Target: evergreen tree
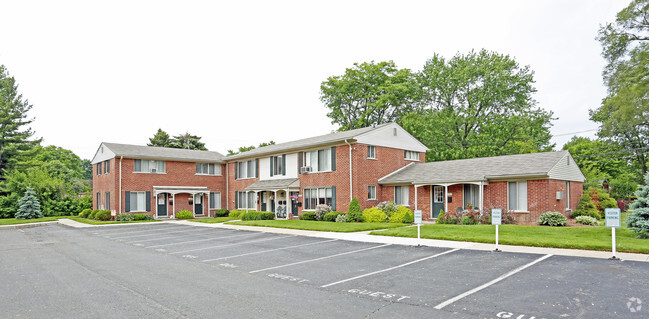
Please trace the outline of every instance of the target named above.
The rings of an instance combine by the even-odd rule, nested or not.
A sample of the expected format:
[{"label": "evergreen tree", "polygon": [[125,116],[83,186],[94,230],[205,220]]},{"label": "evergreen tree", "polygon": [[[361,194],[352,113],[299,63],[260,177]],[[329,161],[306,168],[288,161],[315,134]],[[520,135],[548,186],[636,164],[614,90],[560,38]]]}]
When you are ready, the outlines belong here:
[{"label": "evergreen tree", "polygon": [[347,216],[347,221],[352,222],[362,222],[363,220],[362,215],[362,211],[359,202],[357,198],[353,198],[349,206]]},{"label": "evergreen tree", "polygon": [[18,87],[13,77],[9,76],[4,65],[0,65],[0,174],[4,176],[4,172],[7,168],[7,163],[11,157],[18,155],[21,151],[25,151],[31,149],[33,145],[39,144],[41,140],[31,141],[27,140],[35,133],[30,128],[25,126],[30,124],[34,120],[27,117],[27,113],[32,107],[27,100],[23,100],[22,95],[18,93]]},{"label": "evergreen tree", "polygon": [[579,216],[589,216],[593,217],[597,219],[601,219],[601,216],[597,208],[593,202],[588,192],[584,192],[580,199],[577,207],[575,211],[571,214],[571,218],[575,218]]},{"label": "evergreen tree", "polygon": [[637,200],[631,204],[632,213],[626,219],[627,227],[637,233],[637,238],[649,238],[649,172],[645,176],[645,185],[639,188],[636,192]]},{"label": "evergreen tree", "polygon": [[18,219],[28,219],[39,218],[43,217],[38,200],[34,191],[32,188],[27,188],[23,197],[19,200],[18,204],[19,206],[15,216]]},{"label": "evergreen tree", "polygon": [[171,147],[171,141],[170,136],[166,132],[159,128],[155,135],[151,138],[149,138],[149,143],[147,144],[148,146],[161,147]]}]

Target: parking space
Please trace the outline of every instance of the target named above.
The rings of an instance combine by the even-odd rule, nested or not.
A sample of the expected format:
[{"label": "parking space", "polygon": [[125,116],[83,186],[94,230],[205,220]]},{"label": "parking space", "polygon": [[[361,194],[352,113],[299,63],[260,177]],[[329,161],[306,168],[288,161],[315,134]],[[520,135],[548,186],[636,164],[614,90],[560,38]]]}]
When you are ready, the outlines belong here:
[{"label": "parking space", "polygon": [[483,318],[591,318],[604,317],[637,318],[638,307],[627,303],[648,300],[649,264],[638,262],[614,262],[605,260],[545,255],[408,246],[278,234],[167,223],[161,224],[150,224],[101,227],[80,231],[99,240],[137,251],[146,252],[206,267],[214,271],[230,273],[231,278],[255,278],[286,289],[286,285],[341,297],[389,305],[402,305],[406,307],[425,307],[429,313],[457,314]]}]

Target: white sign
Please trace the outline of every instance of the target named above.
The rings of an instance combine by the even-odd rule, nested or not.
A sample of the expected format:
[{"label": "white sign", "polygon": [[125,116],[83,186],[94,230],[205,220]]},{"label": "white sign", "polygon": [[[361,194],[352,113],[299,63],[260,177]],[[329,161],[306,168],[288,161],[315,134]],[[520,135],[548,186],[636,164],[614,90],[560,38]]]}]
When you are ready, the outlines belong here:
[{"label": "white sign", "polygon": [[415,210],[414,213],[414,223],[417,224],[422,224],[422,210]]},{"label": "white sign", "polygon": [[502,210],[500,209],[491,209],[491,224],[494,225],[501,225],[502,223]]},{"label": "white sign", "polygon": [[616,228],[621,226],[621,212],[619,208],[606,208],[605,211],[605,219],[606,227],[616,227]]}]

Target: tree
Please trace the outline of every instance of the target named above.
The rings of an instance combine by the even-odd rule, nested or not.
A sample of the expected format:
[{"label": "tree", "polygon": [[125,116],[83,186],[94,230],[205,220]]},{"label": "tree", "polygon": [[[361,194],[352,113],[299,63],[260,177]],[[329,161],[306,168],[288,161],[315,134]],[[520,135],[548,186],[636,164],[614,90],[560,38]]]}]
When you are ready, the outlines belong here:
[{"label": "tree", "polygon": [[649,92],[649,0],[634,0],[626,8],[619,12],[614,23],[609,23],[600,28],[598,37],[603,49],[603,55],[608,63],[603,73],[604,81],[608,88],[607,96],[603,99],[602,104],[598,109],[590,111],[590,119],[601,124],[598,134],[600,138],[615,142],[633,154],[632,158],[640,168],[643,176],[647,173],[647,151],[649,147]]},{"label": "tree", "polygon": [[393,61],[377,63],[373,62],[355,63],[353,67],[347,69],[343,75],[330,77],[321,84],[321,100],[330,111],[327,115],[334,123],[340,125],[341,131],[365,127],[375,124],[380,124],[399,120],[402,115],[413,110],[412,105],[414,90],[411,71],[407,69],[398,69]]},{"label": "tree", "polygon": [[591,196],[585,191],[580,198],[576,210],[571,214],[571,218],[575,218],[579,216],[589,216],[597,219],[601,219],[601,216],[597,208],[593,202],[592,203]]},{"label": "tree", "polygon": [[637,200],[631,204],[632,213],[629,214],[626,221],[628,227],[636,233],[638,238],[649,238],[649,174],[645,174],[645,185],[636,191]]},{"label": "tree", "polygon": [[188,149],[195,150],[203,150],[208,151],[204,143],[200,142],[201,137],[195,136],[186,131],[186,133],[175,136],[171,139],[169,147],[174,148]]},{"label": "tree", "polygon": [[361,222],[363,221],[362,210],[360,206],[359,202],[357,198],[353,198],[349,205],[347,215],[347,221],[350,222]]},{"label": "tree", "polygon": [[171,141],[169,136],[166,132],[159,128],[155,135],[151,138],[149,140],[149,144],[148,142],[147,146],[161,147],[171,147]]},{"label": "tree", "polygon": [[[238,151],[228,150],[227,152],[227,156],[233,155],[244,152],[249,151],[256,148],[255,146],[243,146],[238,148]],[[275,143],[275,142],[271,140],[272,141],[261,143],[260,143],[258,147],[262,147],[272,145],[276,144]]]},{"label": "tree", "polygon": [[34,145],[40,143],[40,139],[30,141],[29,138],[33,136],[34,132],[27,126],[34,120],[27,117],[27,113],[32,107],[27,100],[23,100],[22,95],[18,93],[18,86],[13,77],[9,76],[4,65],[0,65],[0,175],[4,175],[7,168],[7,163],[11,157],[16,156],[19,152],[30,149]]},{"label": "tree", "polygon": [[27,188],[23,197],[19,200],[18,205],[19,207],[16,214],[16,219],[28,219],[39,218],[44,217],[40,209],[40,205],[33,189],[31,188]]},{"label": "tree", "polygon": [[426,62],[422,71],[416,74],[417,102],[419,111],[409,113],[401,119],[400,124],[429,148],[427,160],[432,161],[526,153],[551,150],[554,145],[550,144],[551,135],[549,129],[551,125],[552,113],[538,108],[532,94],[537,91],[533,86],[533,73],[528,66],[522,67],[507,55],[482,50],[478,52],[472,51],[465,55],[458,54],[448,61],[436,54]]}]

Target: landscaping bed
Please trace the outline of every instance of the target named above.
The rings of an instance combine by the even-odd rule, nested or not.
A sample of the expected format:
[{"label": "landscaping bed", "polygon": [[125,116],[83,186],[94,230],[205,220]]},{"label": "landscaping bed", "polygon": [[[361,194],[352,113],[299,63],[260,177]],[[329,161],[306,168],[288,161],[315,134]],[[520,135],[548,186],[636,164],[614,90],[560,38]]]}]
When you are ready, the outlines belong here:
[{"label": "landscaping bed", "polygon": [[256,226],[280,228],[319,231],[342,232],[352,232],[376,230],[401,227],[409,225],[410,224],[394,223],[341,223],[322,221],[298,220],[252,220],[248,221],[243,221],[229,222],[228,224],[252,226]]},{"label": "landscaping bed", "polygon": [[85,218],[80,217],[68,216],[64,216],[60,218],[66,218],[82,223],[94,225],[113,224],[134,223],[153,222],[157,222],[160,220],[140,220],[134,221],[136,220],[130,221],[102,221]]}]

